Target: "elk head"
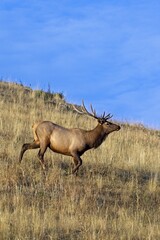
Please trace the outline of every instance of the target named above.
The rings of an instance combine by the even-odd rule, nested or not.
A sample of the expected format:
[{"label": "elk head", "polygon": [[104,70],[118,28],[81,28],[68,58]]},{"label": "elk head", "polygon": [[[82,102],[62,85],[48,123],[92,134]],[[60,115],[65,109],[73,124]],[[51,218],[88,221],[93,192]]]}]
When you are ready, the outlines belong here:
[{"label": "elk head", "polygon": [[103,127],[103,131],[104,130],[106,134],[108,134],[114,131],[118,131],[120,130],[120,126],[109,121],[108,120],[112,118],[113,114],[112,116],[110,113],[106,115],[105,111],[101,116],[97,116],[96,111],[93,109],[92,104],[90,105],[91,111],[90,113],[86,108],[84,104],[84,101],[82,101],[82,103],[81,110],[80,110],[73,105],[74,109],[79,113],[82,114],[86,114],[94,118],[98,121],[98,125]]}]

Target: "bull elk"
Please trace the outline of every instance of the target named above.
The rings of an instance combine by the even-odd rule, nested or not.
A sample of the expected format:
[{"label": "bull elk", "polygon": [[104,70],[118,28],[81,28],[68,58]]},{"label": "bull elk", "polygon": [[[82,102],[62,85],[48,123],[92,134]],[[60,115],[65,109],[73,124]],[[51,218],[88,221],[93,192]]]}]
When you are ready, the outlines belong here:
[{"label": "bull elk", "polygon": [[70,128],[72,129],[65,128],[54,123],[49,121],[43,121],[38,124],[34,124],[33,127],[34,141],[31,143],[27,143],[23,144],[20,154],[19,158],[19,162],[21,162],[23,157],[24,152],[29,149],[33,149],[40,148],[38,155],[41,164],[43,169],[45,169],[44,160],[44,155],[48,147],[54,152],[73,157],[74,167],[72,170],[72,174],[77,173],[79,168],[82,164],[82,160],[81,157],[86,151],[90,149],[99,147],[106,138],[111,132],[120,130],[120,126],[117,125],[108,121],[112,116],[108,113],[106,116],[105,111],[99,118],[96,113],[91,104],[91,113],[87,110],[83,102],[80,110],[74,106],[74,110],[81,114],[86,114],[92,117],[98,121],[97,126],[93,129],[88,131],[78,128]]}]

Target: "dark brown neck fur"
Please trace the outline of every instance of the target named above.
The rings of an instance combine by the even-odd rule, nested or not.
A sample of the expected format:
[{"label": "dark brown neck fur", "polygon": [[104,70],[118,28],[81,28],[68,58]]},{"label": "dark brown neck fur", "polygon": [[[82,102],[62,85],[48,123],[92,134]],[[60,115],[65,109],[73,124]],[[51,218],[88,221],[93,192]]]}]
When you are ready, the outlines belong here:
[{"label": "dark brown neck fur", "polygon": [[94,129],[86,132],[86,137],[87,143],[90,149],[91,148],[95,148],[99,147],[106,138],[108,134],[106,134],[106,132],[104,130],[102,125],[98,124]]}]

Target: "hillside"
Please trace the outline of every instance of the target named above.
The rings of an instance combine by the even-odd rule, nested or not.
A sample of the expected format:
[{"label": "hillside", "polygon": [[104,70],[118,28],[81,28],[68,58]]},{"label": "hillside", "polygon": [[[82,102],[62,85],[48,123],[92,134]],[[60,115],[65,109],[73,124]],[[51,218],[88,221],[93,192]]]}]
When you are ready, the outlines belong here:
[{"label": "hillside", "polygon": [[58,93],[44,92],[40,90],[33,90],[28,87],[13,83],[9,83],[1,81],[0,86],[0,179],[0,212],[1,216],[0,221],[0,235],[2,239],[36,239],[40,240],[53,239],[64,240],[77,239],[82,240],[127,239],[136,240],[147,239],[154,240],[160,238],[160,137],[159,131],[148,129],[141,125],[121,123],[121,130],[110,135],[102,145],[97,149],[88,151],[82,156],[83,164],[77,176],[67,175],[70,171],[71,158],[56,154],[48,150],[45,156],[45,160],[47,167],[45,175],[42,170],[37,157],[38,150],[31,150],[26,152],[20,166],[18,162],[18,157],[22,144],[33,141],[32,130],[32,124],[37,121],[42,120],[50,120],[66,127],[78,127],[86,129],[91,129],[96,126],[96,121],[88,116],[83,116],[74,112],[71,104],[67,103],[62,93]]}]

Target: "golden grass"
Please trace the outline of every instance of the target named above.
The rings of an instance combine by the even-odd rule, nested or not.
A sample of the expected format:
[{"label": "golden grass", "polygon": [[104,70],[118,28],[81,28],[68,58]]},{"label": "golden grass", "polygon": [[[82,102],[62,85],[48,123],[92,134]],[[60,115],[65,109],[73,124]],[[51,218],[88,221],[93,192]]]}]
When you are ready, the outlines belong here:
[{"label": "golden grass", "polygon": [[[65,100],[55,98],[57,102],[53,104],[46,101],[47,97],[44,93],[34,91],[19,85],[0,82],[0,110],[1,114],[0,121],[0,232],[1,239],[36,239],[44,240],[48,239],[67,240],[75,239],[84,240],[124,239],[137,240],[146,239],[151,240],[160,239],[160,143],[159,132],[144,128],[143,126],[123,124],[121,130],[110,135],[106,141],[97,149],[89,151],[82,156],[83,160],[83,164],[77,177],[68,174],[70,171],[71,158],[53,153],[48,150],[45,157],[47,167],[46,176],[42,171],[36,155],[38,150],[27,151],[21,164],[18,164],[18,157],[22,144],[33,140],[32,131],[31,127],[34,122],[41,119],[50,120],[67,127],[78,127],[90,129],[96,125],[96,121],[86,116],[80,116],[71,111],[64,110]],[[59,101],[63,106],[63,110],[60,106]]]}]

